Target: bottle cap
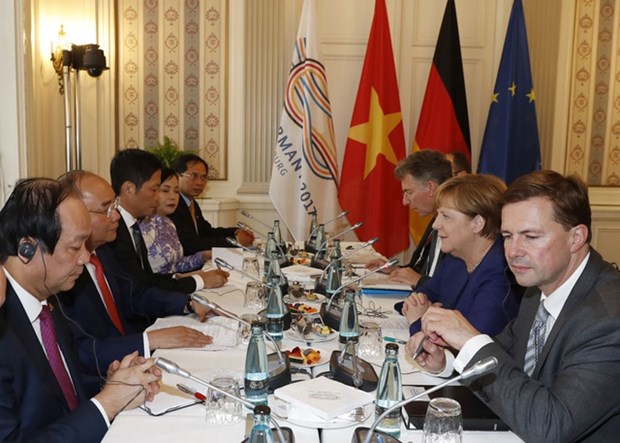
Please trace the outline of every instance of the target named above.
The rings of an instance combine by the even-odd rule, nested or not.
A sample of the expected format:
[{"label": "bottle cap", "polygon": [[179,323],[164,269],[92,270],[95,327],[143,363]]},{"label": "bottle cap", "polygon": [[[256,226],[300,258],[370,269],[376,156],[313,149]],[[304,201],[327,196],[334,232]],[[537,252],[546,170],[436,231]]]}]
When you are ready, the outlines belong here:
[{"label": "bottle cap", "polygon": [[385,347],[386,352],[391,351],[398,353],[399,347],[397,344],[393,343],[387,343]]},{"label": "bottle cap", "polygon": [[254,415],[260,415],[265,416],[270,415],[270,407],[266,405],[258,405],[254,407]]}]

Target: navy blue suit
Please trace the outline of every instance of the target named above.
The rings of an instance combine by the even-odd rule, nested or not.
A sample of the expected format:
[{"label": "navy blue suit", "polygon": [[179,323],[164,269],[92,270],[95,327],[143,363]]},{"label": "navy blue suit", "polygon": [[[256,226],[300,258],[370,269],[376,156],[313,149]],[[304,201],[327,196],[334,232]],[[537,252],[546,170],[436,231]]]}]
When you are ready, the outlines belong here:
[{"label": "navy blue suit", "polygon": [[187,294],[165,291],[156,288],[144,287],[127,276],[114,260],[114,256],[107,245],[103,245],[95,251],[101,262],[126,335],[122,335],[113,324],[89,272],[85,269],[72,289],[59,295],[65,314],[71,319],[70,330],[77,344],[79,360],[88,375],[97,375],[99,370],[103,375],[111,362],[137,350],[143,355],[144,345],[142,333],[147,325],[157,318],[172,315],[183,315],[188,298]]},{"label": "navy blue suit", "polygon": [[209,250],[215,247],[230,247],[226,240],[226,237],[235,237],[236,228],[215,228],[203,217],[202,212],[198,204],[192,199],[190,203],[194,205],[196,217],[196,225],[195,225],[189,208],[182,196],[176,209],[169,217],[174,223],[176,227],[178,236],[183,248],[185,255],[191,255],[197,252],[205,250]]},{"label": "navy blue suit", "polygon": [[26,313],[13,289],[9,283],[5,305],[0,310],[0,393],[0,441],[19,442],[23,441],[58,442],[99,442],[107,430],[105,421],[97,407],[85,395],[76,360],[70,344],[71,340],[58,309],[52,309],[52,315],[58,340],[76,390],[79,406],[75,411],[71,412],[39,341],[36,336]]},{"label": "navy blue suit", "polygon": [[[441,302],[444,308],[458,310],[479,332],[491,335],[499,333],[517,315],[522,293],[507,266],[504,255],[503,240],[499,237],[473,272],[467,273],[465,262],[447,253],[433,276],[417,287],[416,291],[426,294],[432,303]],[[416,321],[409,327],[412,335],[420,330],[420,321]]]}]

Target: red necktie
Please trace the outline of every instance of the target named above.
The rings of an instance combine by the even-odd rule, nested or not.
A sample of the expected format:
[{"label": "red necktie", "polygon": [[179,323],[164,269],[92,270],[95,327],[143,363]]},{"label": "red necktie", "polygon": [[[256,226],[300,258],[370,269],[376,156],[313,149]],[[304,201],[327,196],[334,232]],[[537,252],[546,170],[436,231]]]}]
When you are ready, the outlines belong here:
[{"label": "red necktie", "polygon": [[72,411],[76,409],[78,405],[78,401],[71,380],[63,362],[59,349],[51,313],[47,305],[43,305],[41,313],[39,315],[40,326],[42,339],[49,363],[57,379],[69,407]]},{"label": "red necktie", "polygon": [[96,255],[92,254],[90,258],[90,262],[95,268],[96,279],[109,315],[114,325],[121,335],[126,335],[113,297],[104,276],[103,268],[101,262]]}]

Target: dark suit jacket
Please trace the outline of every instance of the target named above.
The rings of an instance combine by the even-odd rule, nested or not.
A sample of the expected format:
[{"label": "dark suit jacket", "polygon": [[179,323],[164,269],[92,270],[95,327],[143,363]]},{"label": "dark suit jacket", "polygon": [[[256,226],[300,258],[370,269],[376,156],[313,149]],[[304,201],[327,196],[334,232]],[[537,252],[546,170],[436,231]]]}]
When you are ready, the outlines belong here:
[{"label": "dark suit jacket", "polygon": [[147,258],[143,261],[146,267],[143,269],[139,258],[135,251],[134,246],[129,229],[122,218],[119,221],[117,231],[117,238],[109,244],[115,255],[117,262],[123,269],[143,286],[152,286],[169,291],[176,291],[186,293],[193,293],[196,289],[196,282],[193,277],[186,277],[175,279],[170,275],[162,275],[153,273]]},{"label": "dark suit jacket", "polygon": [[607,442],[616,441],[620,433],[620,274],[593,249],[587,265],[570,294],[542,350],[531,378],[522,371],[529,333],[540,299],[540,290],[529,288],[524,297],[518,317],[500,334],[494,338],[494,343],[485,346],[471,359],[472,363],[488,356],[495,356],[500,363],[493,372],[472,384],[474,391],[521,438],[528,442],[569,442],[574,441]]},{"label": "dark suit jacket", "polygon": [[209,250],[215,247],[227,247],[231,246],[226,242],[226,237],[234,237],[237,228],[215,228],[203,217],[202,212],[198,204],[192,198],[191,203],[195,208],[197,232],[192,217],[190,210],[184,199],[181,197],[176,209],[169,217],[174,223],[185,255],[190,255],[200,251]]},{"label": "dark suit jacket", "polygon": [[[432,234],[436,235],[436,231],[432,228],[435,218],[433,218],[428,224],[416,248],[413,253],[409,263],[410,264],[406,265],[421,275],[416,287],[418,287],[430,278],[430,268],[432,263],[432,259],[430,252],[431,245],[430,243]],[[440,250],[435,270],[439,266],[445,254]]]},{"label": "dark suit jacket", "polygon": [[57,337],[64,356],[78,396],[79,406],[75,411],[71,412],[39,341],[21,304],[10,283],[7,288],[7,296],[5,304],[0,311],[0,441],[80,442],[99,442],[107,430],[105,421],[97,407],[85,396],[75,357],[71,349],[70,338],[64,327],[63,321],[58,308],[52,311]]},{"label": "dark suit jacket", "polygon": [[176,293],[145,287],[131,280],[115,262],[113,254],[106,244],[97,249],[97,255],[101,262],[112,294],[115,300],[121,321],[126,335],[121,335],[112,322],[89,272],[85,269],[72,289],[58,296],[66,315],[73,321],[69,323],[71,333],[77,345],[79,359],[85,373],[91,376],[105,373],[110,363],[136,350],[143,356],[144,345],[142,333],[146,325],[157,318],[172,315],[183,315],[188,296],[182,293]]},{"label": "dark suit jacket", "polygon": [[[417,286],[416,291],[425,293],[432,303],[441,302],[444,308],[459,310],[475,328],[482,333],[492,335],[498,334],[518,313],[521,296],[520,288],[515,284],[512,273],[508,270],[504,255],[503,240],[498,238],[483,259],[472,273],[468,273],[464,262],[454,256],[447,254],[432,277],[422,284]],[[420,321],[412,323],[409,333],[414,334],[420,330]]]}]

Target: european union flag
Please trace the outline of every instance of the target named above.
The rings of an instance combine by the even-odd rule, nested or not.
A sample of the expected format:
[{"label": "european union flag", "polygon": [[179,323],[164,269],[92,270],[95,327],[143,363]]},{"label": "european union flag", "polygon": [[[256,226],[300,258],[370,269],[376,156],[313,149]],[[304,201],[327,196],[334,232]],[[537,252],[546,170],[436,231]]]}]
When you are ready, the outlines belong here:
[{"label": "european union flag", "polygon": [[531,74],[528,45],[522,2],[521,0],[515,0],[512,9],[497,78],[482,145],[478,168],[478,172],[493,174],[501,178],[508,184],[520,176],[540,168],[540,151],[535,108],[535,96]]}]

